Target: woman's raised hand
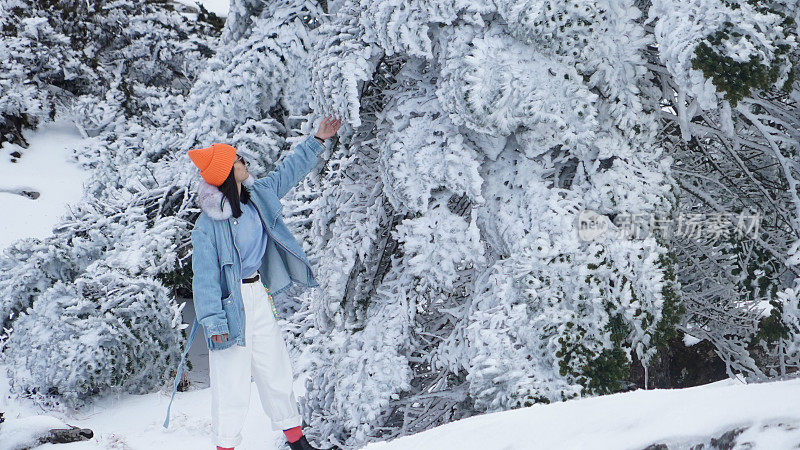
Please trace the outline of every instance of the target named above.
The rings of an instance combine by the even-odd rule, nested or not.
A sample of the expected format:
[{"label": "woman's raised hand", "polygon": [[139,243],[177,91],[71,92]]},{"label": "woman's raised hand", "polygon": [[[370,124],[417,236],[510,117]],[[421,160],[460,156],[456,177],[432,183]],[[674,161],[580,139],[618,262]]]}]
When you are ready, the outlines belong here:
[{"label": "woman's raised hand", "polygon": [[319,138],[324,140],[332,136],[337,132],[340,127],[341,123],[341,119],[335,118],[333,120],[331,115],[327,115],[320,125],[315,136]]}]

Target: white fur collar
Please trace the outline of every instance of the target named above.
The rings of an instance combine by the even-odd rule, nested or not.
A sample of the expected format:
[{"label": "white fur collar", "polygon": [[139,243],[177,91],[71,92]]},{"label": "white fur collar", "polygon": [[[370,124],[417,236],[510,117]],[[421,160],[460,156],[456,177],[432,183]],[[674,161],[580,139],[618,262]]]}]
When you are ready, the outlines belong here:
[{"label": "white fur collar", "polygon": [[[217,186],[211,185],[201,178],[198,183],[196,201],[200,208],[204,212],[211,218],[215,220],[225,220],[232,216],[232,212],[230,204],[224,196]],[[251,175],[241,183],[245,186],[250,187],[255,183],[254,177]],[[219,208],[222,201],[222,209]]]}]

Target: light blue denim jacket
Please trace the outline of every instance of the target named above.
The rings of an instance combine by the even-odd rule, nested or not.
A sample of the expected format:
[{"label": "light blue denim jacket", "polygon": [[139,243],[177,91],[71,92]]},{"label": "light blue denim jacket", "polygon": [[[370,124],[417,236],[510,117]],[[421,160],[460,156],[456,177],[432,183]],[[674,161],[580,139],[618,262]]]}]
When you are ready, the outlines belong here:
[{"label": "light blue denim jacket", "polygon": [[[193,277],[192,283],[193,299],[196,315],[176,376],[163,427],[168,427],[170,407],[180,380],[186,356],[198,329],[202,325],[209,352],[224,349],[234,345],[245,346],[245,326],[244,307],[240,287],[242,277],[240,259],[234,238],[233,223],[239,219],[233,217],[230,205],[218,188],[201,179],[198,185],[197,201],[202,211],[196,221],[191,235],[193,247],[192,261]],[[299,244],[284,223],[281,216],[282,206],[279,200],[315,167],[325,146],[310,135],[272,171],[264,177],[254,180],[252,175],[242,183],[249,188],[253,203],[259,213],[270,238],[259,269],[262,283],[269,288],[273,296],[289,288],[293,282],[308,287],[315,287],[319,285],[314,279],[310,263]],[[228,341],[217,343],[212,341],[210,336],[228,334]]]}]

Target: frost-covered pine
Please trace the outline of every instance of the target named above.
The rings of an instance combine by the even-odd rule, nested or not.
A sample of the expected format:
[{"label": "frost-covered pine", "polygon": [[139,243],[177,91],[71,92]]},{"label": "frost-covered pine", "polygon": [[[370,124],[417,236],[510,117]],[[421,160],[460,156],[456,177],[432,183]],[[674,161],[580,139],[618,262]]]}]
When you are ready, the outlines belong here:
[{"label": "frost-covered pine", "polygon": [[796,1],[772,1],[762,2],[706,0],[700,1],[654,0],[648,12],[658,50],[651,57],[651,66],[661,88],[663,128],[659,136],[674,160],[673,170],[680,189],[677,213],[705,215],[717,221],[725,235],[717,238],[684,234],[671,242],[677,256],[676,277],[683,286],[680,293],[687,311],[679,327],[694,337],[712,342],[730,374],[759,379],[784,371],[767,354],[785,352],[778,347],[797,338],[789,316],[769,305],[786,301],[800,270],[789,262],[790,248],[800,234],[800,112],[797,107],[800,94],[797,77],[800,48],[798,41],[798,17],[800,6]]},{"label": "frost-covered pine", "polygon": [[[29,59],[22,68],[39,83],[38,88],[56,92],[49,104],[58,104],[60,114],[68,114],[85,134],[95,138],[91,144],[77,150],[74,158],[91,170],[84,199],[68,207],[69,211],[55,226],[53,235],[44,239],[25,239],[10,246],[0,259],[0,279],[3,361],[7,365],[14,393],[29,395],[44,403],[64,403],[74,407],[95,394],[111,391],[146,392],[159,388],[169,379],[181,353],[180,307],[174,294],[184,279],[189,237],[186,217],[192,213],[187,172],[175,169],[186,162],[174,154],[175,149],[192,148],[181,138],[180,119],[184,114],[184,98],[196,70],[210,51],[210,26],[193,22],[163,4],[148,2],[62,2],[52,2],[52,9],[40,9],[31,4],[2,10],[4,22],[49,24],[64,37],[47,49],[63,52],[63,58],[90,62],[87,71],[61,79],[59,74],[44,73],[48,66]],[[18,50],[42,58],[31,34],[9,34],[3,37],[19,43]]]},{"label": "frost-covered pine", "polygon": [[[305,406],[308,422],[332,440],[354,445],[381,437],[406,434],[470,414],[621,389],[634,353],[645,365],[654,352],[659,328],[674,323],[676,317],[663,317],[666,249],[657,239],[579,241],[575,218],[583,208],[605,213],[666,213],[670,208],[669,164],[655,140],[657,93],[646,79],[645,47],[649,42],[632,2],[576,2],[579,7],[553,2],[460,3],[340,1],[330,8],[332,19],[319,27],[322,49],[314,57],[313,81],[315,109],[332,110],[347,118],[351,127],[327,163],[322,178],[305,183],[297,194],[312,199],[305,211],[311,254],[323,288],[300,296],[303,304],[294,317],[304,320],[304,368],[309,376]],[[406,364],[388,372],[378,350]],[[376,339],[373,330],[381,325],[394,340]],[[402,316],[386,318],[393,307]],[[386,298],[387,290],[401,298]],[[395,280],[406,280],[401,290]]]},{"label": "frost-covered pine", "polygon": [[[286,135],[295,118],[308,112],[310,70],[308,56],[313,42],[308,33],[306,21],[322,13],[303,0],[271,3],[261,16],[248,17],[249,28],[238,32],[240,39],[227,41],[223,39],[214,57],[210,59],[194,84],[187,101],[197,109],[187,108],[182,124],[187,133],[187,139],[195,140],[199,147],[224,140],[237,148],[245,158],[256,163],[251,169],[257,173],[276,162],[281,151],[287,148]],[[236,26],[229,17],[225,32]],[[235,2],[232,7],[244,7]]]},{"label": "frost-covered pine", "polygon": [[[792,284],[780,291],[771,302],[772,307],[767,317],[761,320],[761,324],[758,345],[767,355],[767,366],[765,370],[768,376],[783,378],[796,370],[800,365],[800,277],[796,277]],[[800,265],[800,241],[796,241],[788,253],[787,266],[794,267]]]},{"label": "frost-covered pine", "polygon": [[45,3],[14,0],[1,0],[0,5],[0,120],[0,144],[7,141],[27,146],[21,134],[22,128],[35,128],[41,121],[54,118],[58,106],[83,96],[102,97],[115,78],[122,84],[121,106],[129,118],[146,121],[151,104],[144,100],[156,89],[174,94],[187,90],[192,84],[191,77],[197,67],[197,62],[212,53],[204,34],[214,33],[212,26],[206,23],[190,21],[169,5],[160,2],[59,0]]},{"label": "frost-covered pine", "polygon": [[[96,208],[104,202],[101,197],[90,197],[88,202],[78,207],[75,215],[62,219],[53,236],[40,243],[30,239],[24,241],[33,252],[20,268],[28,270],[25,275],[0,281],[4,292],[17,291],[10,298],[7,333],[3,347],[3,360],[8,366],[12,389],[20,395],[31,395],[42,403],[62,402],[74,407],[92,395],[114,389],[142,393],[158,388],[167,380],[180,355],[180,305],[176,304],[174,293],[165,284],[164,274],[174,273],[181,253],[185,254],[186,229],[174,216],[157,217],[158,196],[168,193],[155,188],[140,196],[125,196],[124,192],[106,185],[105,193],[119,203]],[[23,255],[16,252],[24,247],[18,244],[5,254],[9,264]],[[19,275],[18,270],[10,270],[7,275]],[[133,179],[141,179],[142,174],[135,174]]]},{"label": "frost-covered pine", "polygon": [[104,261],[97,261],[88,267],[86,273],[68,284],[58,280],[38,297],[31,307],[14,322],[14,331],[5,343],[4,359],[9,365],[12,392],[32,397],[40,403],[78,405],[93,395],[113,391],[146,394],[161,386],[169,378],[164,367],[175,367],[181,355],[169,349],[179,349],[181,338],[177,325],[180,321],[180,310],[170,299],[170,294],[160,281],[153,278],[129,273]]}]

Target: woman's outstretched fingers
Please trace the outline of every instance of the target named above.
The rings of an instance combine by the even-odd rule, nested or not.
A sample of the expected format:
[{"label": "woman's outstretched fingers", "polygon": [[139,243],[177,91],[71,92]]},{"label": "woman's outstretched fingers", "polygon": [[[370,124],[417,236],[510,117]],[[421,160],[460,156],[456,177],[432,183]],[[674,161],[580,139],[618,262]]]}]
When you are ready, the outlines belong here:
[{"label": "woman's outstretched fingers", "polygon": [[323,120],[318,129],[316,136],[322,139],[326,139],[334,135],[338,130],[342,122],[340,118],[335,118],[331,115],[327,115]]},{"label": "woman's outstretched fingers", "polygon": [[222,335],[213,335],[211,338],[212,341],[216,343],[219,343],[227,341],[228,335],[229,334],[224,334]]}]

